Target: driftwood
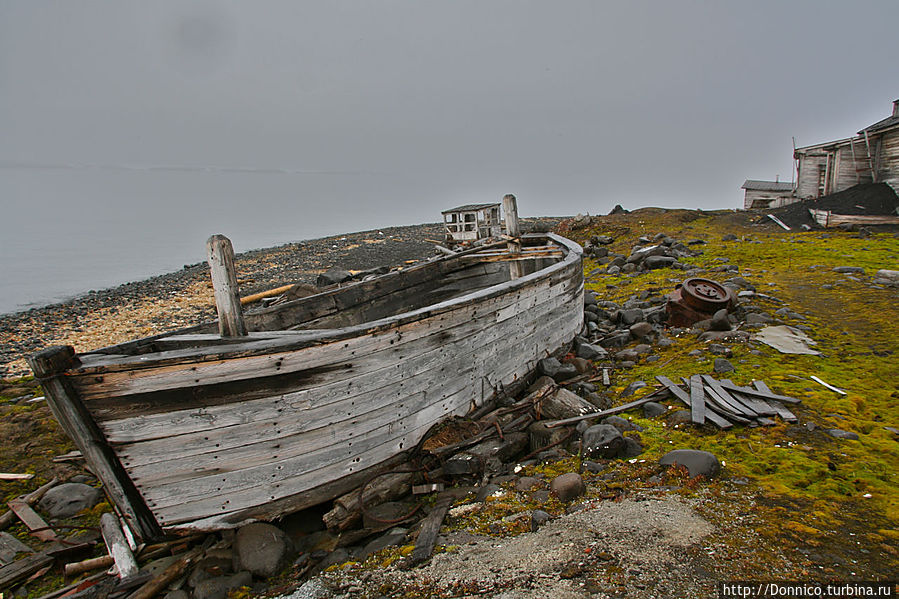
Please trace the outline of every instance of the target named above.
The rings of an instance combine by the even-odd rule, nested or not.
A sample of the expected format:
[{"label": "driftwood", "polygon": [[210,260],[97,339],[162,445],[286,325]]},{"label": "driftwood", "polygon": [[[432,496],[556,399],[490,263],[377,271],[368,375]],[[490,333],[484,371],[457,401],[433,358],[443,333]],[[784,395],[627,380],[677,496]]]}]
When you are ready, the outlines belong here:
[{"label": "driftwood", "polygon": [[419,564],[430,558],[434,548],[441,525],[452,502],[452,496],[447,495],[439,498],[435,506],[422,523],[420,531],[413,551],[410,557],[411,565]]},{"label": "driftwood", "polygon": [[[47,491],[59,482],[57,478],[53,478],[52,480],[32,492],[25,495],[20,498],[28,505],[33,506],[42,498]],[[1,515],[0,516],[0,530],[5,530],[16,518],[15,514],[10,510]]]},{"label": "driftwood", "polygon": [[64,569],[65,578],[72,578],[80,574],[94,570],[103,568],[107,568],[116,563],[111,555],[98,557],[89,559],[78,562],[65,564]]},{"label": "driftwood", "polygon": [[54,562],[54,558],[44,553],[37,553],[16,561],[6,566],[0,567],[0,588],[5,588],[14,583],[27,578],[36,572],[46,567]]},{"label": "driftwood", "polygon": [[596,418],[618,414],[640,406],[645,404],[668,396],[669,392],[667,388],[663,388],[641,398],[613,408],[597,412],[593,412],[586,414],[549,423],[546,424],[547,428],[553,428],[586,420]]},{"label": "driftwood", "polygon": [[569,418],[578,417],[594,412],[596,407],[576,394],[565,389],[559,388],[550,393],[548,393],[536,402],[535,409],[539,417],[554,420],[560,420]]},{"label": "driftwood", "polygon": [[0,481],[10,481],[29,480],[34,477],[34,474],[7,473],[6,473],[0,473]]},{"label": "driftwood", "polygon": [[139,570],[138,566],[123,532],[115,515],[110,513],[105,513],[101,516],[100,523],[101,530],[109,555],[113,557],[120,579],[129,578],[137,574]]},{"label": "driftwood", "polygon": [[11,535],[5,532],[0,532],[0,566],[4,566],[15,561],[15,557],[20,553],[33,553],[32,549]]},{"label": "driftwood", "polygon": [[213,286],[219,322],[219,332],[222,337],[237,337],[246,336],[248,331],[242,313],[235,267],[234,266],[234,254],[231,242],[227,237],[220,235],[213,235],[207,241],[207,254]]},{"label": "driftwood", "polygon": [[366,506],[372,506],[401,497],[410,491],[415,477],[415,473],[404,472],[387,474],[377,477],[361,487],[334,500],[334,507],[323,516],[323,521],[329,529],[342,531],[350,528],[362,519],[363,501]]},{"label": "driftwood", "polygon": [[127,597],[130,599],[151,599],[167,587],[166,586],[184,574],[192,563],[200,558],[205,552],[204,547],[196,547],[187,553],[161,573],[148,581],[135,592]]}]

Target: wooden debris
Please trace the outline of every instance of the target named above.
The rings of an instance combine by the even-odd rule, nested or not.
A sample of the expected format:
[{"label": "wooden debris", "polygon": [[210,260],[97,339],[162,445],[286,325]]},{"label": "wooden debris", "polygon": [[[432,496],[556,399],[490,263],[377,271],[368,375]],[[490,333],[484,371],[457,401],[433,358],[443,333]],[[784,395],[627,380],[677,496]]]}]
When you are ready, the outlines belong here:
[{"label": "wooden debris", "polygon": [[[34,491],[19,498],[23,500],[28,505],[33,506],[42,498],[47,491],[59,482],[57,478],[54,478]],[[15,515],[11,510],[0,515],[0,530],[5,530],[15,519]]]},{"label": "wooden debris", "polygon": [[755,381],[754,387],[745,387],[737,385],[728,379],[717,380],[708,375],[694,375],[689,378],[683,378],[683,382],[689,390],[689,394],[683,389],[665,376],[656,376],[657,380],[664,385],[691,410],[693,422],[699,425],[697,411],[704,411],[704,418],[723,429],[730,428],[735,423],[754,426],[758,425],[769,426],[775,423],[769,416],[780,416],[784,421],[795,422],[797,417],[783,406],[781,402],[797,403],[801,400],[773,393],[762,381]]},{"label": "wooden debris", "polygon": [[423,521],[415,546],[410,558],[411,564],[414,565],[425,561],[430,558],[434,548],[441,525],[452,502],[452,495],[446,495],[438,499],[433,509]]},{"label": "wooden debris", "polygon": [[109,555],[113,558],[120,578],[124,579],[136,575],[139,569],[130,547],[115,515],[111,513],[105,513],[101,516],[100,523],[101,530]]},{"label": "wooden debris", "polygon": [[[96,581],[98,581],[108,575],[104,572],[100,572],[51,592],[38,599],[53,599],[65,595],[69,597],[81,599],[79,592],[97,585]],[[111,579],[112,581],[110,588],[115,584],[115,579]]]},{"label": "wooden debris", "polygon": [[350,528],[362,518],[363,500],[368,506],[393,500],[406,494],[411,490],[415,474],[410,472],[384,474],[373,479],[366,484],[334,500],[334,507],[323,516],[323,521],[329,529],[342,531]]},{"label": "wooden debris", "polygon": [[108,555],[89,559],[79,562],[65,564],[64,569],[65,577],[70,579],[80,574],[93,570],[111,567],[115,562],[112,556]]},{"label": "wooden debris", "polygon": [[6,565],[13,562],[19,553],[32,553],[33,551],[30,547],[11,535],[5,532],[0,532],[0,566]]},{"label": "wooden debris", "polygon": [[34,477],[34,474],[3,473],[0,473],[0,481],[12,481],[29,480]]},{"label": "wooden debris", "polygon": [[569,418],[546,423],[546,428],[554,428],[590,419],[613,415],[626,411],[650,402],[665,398],[669,393],[668,388],[663,388],[638,399],[619,406],[598,412],[594,412]]},{"label": "wooden debris", "polygon": [[848,394],[844,391],[825,382],[816,376],[812,375],[810,378],[814,381],[831,390],[841,395],[845,395]]},{"label": "wooden debris", "polygon": [[20,498],[9,501],[7,504],[12,512],[22,521],[35,537],[43,541],[53,541],[57,539],[56,533],[50,527],[31,507],[24,499]]},{"label": "wooden debris", "polygon": [[552,392],[546,394],[536,402],[535,408],[539,417],[556,420],[577,417],[594,412],[595,406],[571,391],[560,388]]},{"label": "wooden debris", "polygon": [[202,556],[205,552],[204,547],[196,547],[187,553],[180,559],[171,565],[161,573],[148,581],[135,592],[129,595],[127,599],[151,599],[167,587],[173,581],[177,579],[185,573],[191,564]]},{"label": "wooden debris", "polygon": [[433,483],[429,484],[413,485],[412,490],[413,495],[417,495],[426,494],[437,492],[442,492],[444,489],[444,483]]},{"label": "wooden debris", "polygon": [[12,584],[27,578],[40,570],[53,563],[54,558],[44,553],[37,553],[16,561],[8,565],[0,567],[0,588],[5,588]]}]

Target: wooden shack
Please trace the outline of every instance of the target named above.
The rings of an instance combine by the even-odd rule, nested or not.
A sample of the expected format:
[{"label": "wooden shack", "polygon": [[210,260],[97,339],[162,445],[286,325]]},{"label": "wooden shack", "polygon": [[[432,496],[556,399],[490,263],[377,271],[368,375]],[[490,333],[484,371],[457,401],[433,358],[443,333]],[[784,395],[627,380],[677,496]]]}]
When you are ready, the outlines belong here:
[{"label": "wooden shack", "polygon": [[487,203],[483,204],[469,204],[442,211],[447,239],[454,242],[473,241],[479,239],[500,235],[502,231],[499,203]]},{"label": "wooden shack", "polygon": [[746,180],[742,186],[745,191],[744,198],[744,209],[748,210],[752,209],[760,210],[780,207],[796,201],[793,192],[793,183],[774,181]]},{"label": "wooden shack", "polygon": [[797,162],[797,182],[795,195],[797,199],[812,199],[838,192],[861,183],[884,182],[899,188],[899,100],[895,100],[890,116],[859,131],[854,137],[794,149],[794,158]]}]

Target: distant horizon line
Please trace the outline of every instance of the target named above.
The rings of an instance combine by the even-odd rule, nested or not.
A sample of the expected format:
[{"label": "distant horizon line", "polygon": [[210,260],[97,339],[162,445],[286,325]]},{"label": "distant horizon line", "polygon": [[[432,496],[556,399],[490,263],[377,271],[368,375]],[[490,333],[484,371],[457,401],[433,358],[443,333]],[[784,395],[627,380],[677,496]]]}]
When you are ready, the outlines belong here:
[{"label": "distant horizon line", "polygon": [[363,175],[374,176],[389,174],[382,171],[347,170],[309,170],[285,168],[248,167],[234,166],[200,165],[146,164],[113,164],[91,163],[44,163],[34,162],[0,161],[0,169],[11,170],[16,169],[39,170],[109,170],[139,172],[213,172],[247,174],[318,175]]}]

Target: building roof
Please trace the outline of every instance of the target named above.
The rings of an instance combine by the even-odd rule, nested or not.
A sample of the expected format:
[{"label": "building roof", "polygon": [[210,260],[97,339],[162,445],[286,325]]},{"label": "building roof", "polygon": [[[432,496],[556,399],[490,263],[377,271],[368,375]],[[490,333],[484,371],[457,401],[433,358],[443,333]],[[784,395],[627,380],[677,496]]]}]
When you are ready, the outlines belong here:
[{"label": "building roof", "polygon": [[441,214],[446,214],[456,212],[467,212],[476,211],[489,208],[496,207],[500,205],[499,203],[486,203],[482,204],[472,204],[464,205],[454,208],[442,211]]},{"label": "building roof", "polygon": [[778,182],[755,180],[746,180],[742,186],[743,189],[759,191],[778,191],[789,192],[793,190],[793,184],[788,182]]},{"label": "building roof", "polygon": [[890,116],[858,132],[859,135],[864,135],[865,132],[872,133],[881,131],[899,125],[899,116]]}]

